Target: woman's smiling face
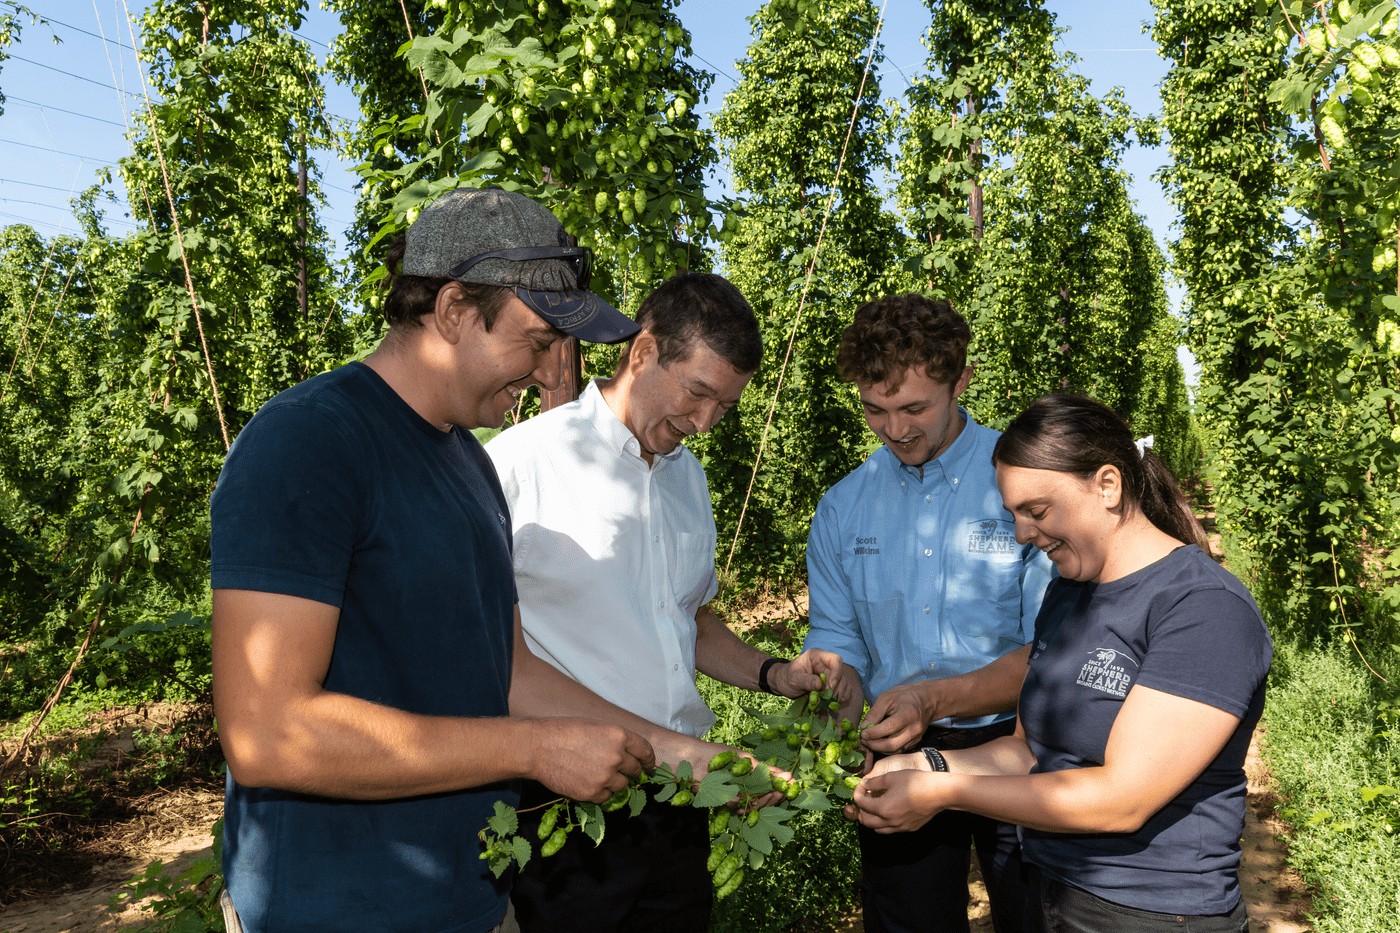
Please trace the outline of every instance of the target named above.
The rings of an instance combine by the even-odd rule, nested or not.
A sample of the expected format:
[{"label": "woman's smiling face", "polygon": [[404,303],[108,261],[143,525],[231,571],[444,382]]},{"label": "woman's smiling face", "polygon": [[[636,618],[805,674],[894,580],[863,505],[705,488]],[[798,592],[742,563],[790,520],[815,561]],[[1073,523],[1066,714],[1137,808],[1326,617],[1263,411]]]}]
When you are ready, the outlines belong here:
[{"label": "woman's smiling face", "polygon": [[997,481],[1005,506],[1014,517],[1018,542],[1032,544],[1046,553],[1062,577],[1082,581],[1100,582],[1108,558],[1114,531],[1121,524],[1118,511],[1121,489],[1117,469],[1108,465],[1087,479],[1069,473],[997,464]]}]

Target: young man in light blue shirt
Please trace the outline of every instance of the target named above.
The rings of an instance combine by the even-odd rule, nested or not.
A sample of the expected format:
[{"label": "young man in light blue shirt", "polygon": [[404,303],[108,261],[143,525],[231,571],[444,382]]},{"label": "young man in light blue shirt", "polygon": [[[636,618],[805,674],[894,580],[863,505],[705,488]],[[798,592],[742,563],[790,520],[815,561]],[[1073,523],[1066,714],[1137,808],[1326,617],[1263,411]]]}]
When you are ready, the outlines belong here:
[{"label": "young man in light blue shirt", "polygon": [[[844,334],[837,358],[841,375],[857,384],[866,421],[884,445],[824,496],[815,514],[808,544],[811,629],[805,647],[834,651],[858,671],[871,707],[864,721],[864,745],[878,755],[918,747],[972,747],[1011,733],[1035,617],[1052,570],[1043,553],[1015,541],[1014,522],[999,496],[990,455],[999,433],[976,423],[957,403],[973,375],[965,360],[971,330],[948,302],[903,294],[862,305]],[[1015,827],[968,814],[947,811],[913,834],[880,835],[862,829],[862,901],[866,931],[967,931],[969,850],[976,846],[998,933],[1020,933],[1024,888]]]}]

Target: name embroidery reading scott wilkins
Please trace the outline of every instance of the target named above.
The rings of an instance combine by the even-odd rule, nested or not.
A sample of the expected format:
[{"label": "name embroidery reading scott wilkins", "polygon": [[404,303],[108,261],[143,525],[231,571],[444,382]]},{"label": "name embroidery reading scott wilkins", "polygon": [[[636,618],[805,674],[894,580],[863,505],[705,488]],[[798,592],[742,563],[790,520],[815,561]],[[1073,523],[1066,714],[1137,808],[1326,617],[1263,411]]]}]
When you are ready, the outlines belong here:
[{"label": "name embroidery reading scott wilkins", "polygon": [[877,542],[877,536],[870,536],[866,537],[856,537],[853,552],[856,555],[879,555],[880,549],[874,546]]}]

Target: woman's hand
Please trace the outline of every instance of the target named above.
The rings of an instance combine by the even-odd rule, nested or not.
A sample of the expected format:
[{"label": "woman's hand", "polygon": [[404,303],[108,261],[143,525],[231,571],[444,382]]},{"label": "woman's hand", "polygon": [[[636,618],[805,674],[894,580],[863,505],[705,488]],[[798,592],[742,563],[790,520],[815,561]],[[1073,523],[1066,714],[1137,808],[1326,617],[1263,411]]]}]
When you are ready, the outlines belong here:
[{"label": "woman's hand", "polygon": [[921,753],[890,756],[877,761],[855,790],[852,803],[843,808],[845,816],[881,833],[909,831],[919,828],[944,807],[934,802],[937,798],[925,799],[929,791],[936,791],[941,775],[934,775],[926,757]]}]

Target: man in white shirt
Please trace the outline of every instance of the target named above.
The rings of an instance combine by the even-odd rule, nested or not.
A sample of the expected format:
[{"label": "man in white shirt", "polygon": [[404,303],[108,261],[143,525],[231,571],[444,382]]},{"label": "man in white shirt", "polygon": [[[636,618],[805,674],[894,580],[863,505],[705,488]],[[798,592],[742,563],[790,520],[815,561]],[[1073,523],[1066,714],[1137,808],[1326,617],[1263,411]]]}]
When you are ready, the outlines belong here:
[{"label": "man in white shirt", "polygon": [[[613,377],[590,384],[581,398],[508,429],[487,445],[512,511],[515,567],[523,632],[531,651],[599,695],[659,727],[650,735],[658,762],[690,761],[699,776],[718,746],[699,740],[715,720],[695,686],[695,670],[733,685],[794,697],[821,686],[821,673],[843,697],[857,696],[857,679],[830,651],[807,651],[789,664],[745,644],[707,606],[718,590],[714,564],[716,533],[704,470],[682,440],[710,429],[736,402],[761,360],[761,340],[752,311],[736,288],[718,275],[680,273],[651,293],[637,313],[641,331],[628,346]],[[573,844],[549,859],[532,859],[515,882],[512,897],[522,932],[666,929],[671,933],[707,930],[712,896],[706,861],[709,842],[704,810],[651,805],[637,817],[610,820],[601,846]]]}]

